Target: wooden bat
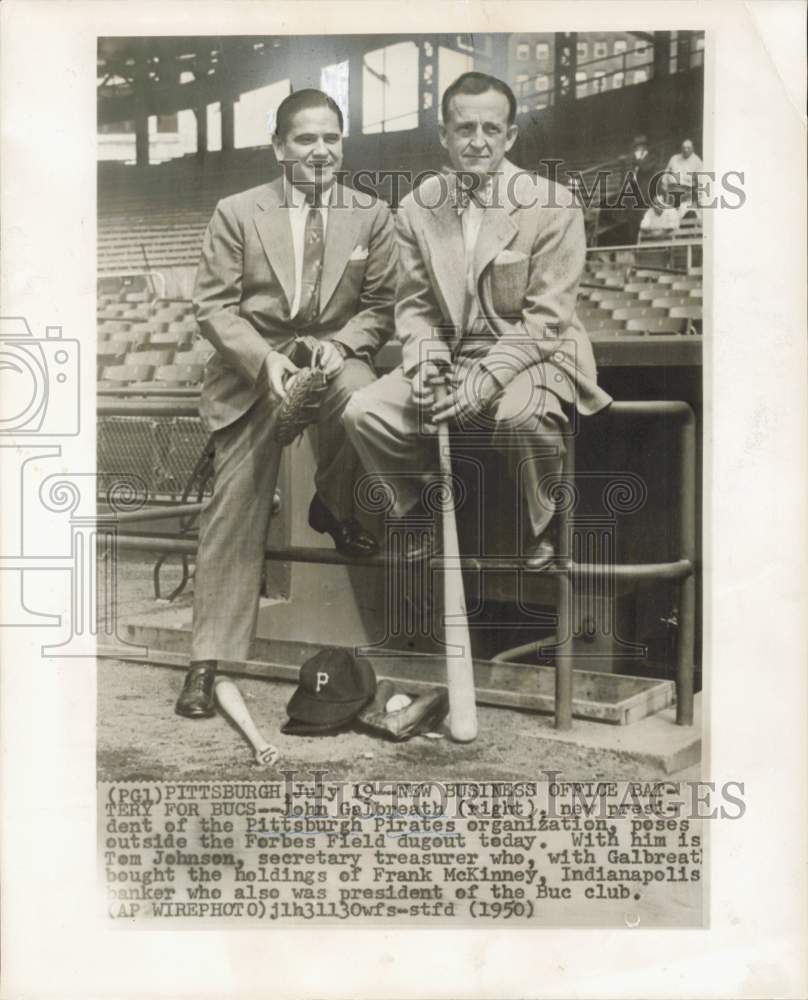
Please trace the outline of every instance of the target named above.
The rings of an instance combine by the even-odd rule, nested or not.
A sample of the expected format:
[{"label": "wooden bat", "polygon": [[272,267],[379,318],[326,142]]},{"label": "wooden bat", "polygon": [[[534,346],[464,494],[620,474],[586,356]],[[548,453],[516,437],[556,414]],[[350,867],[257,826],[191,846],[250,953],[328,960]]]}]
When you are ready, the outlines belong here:
[{"label": "wooden bat", "polygon": [[278,760],[278,750],[267,742],[255,724],[239,690],[235,683],[228,678],[220,675],[216,678],[214,690],[217,703],[224,713],[241,731],[246,737],[252,746],[256,762],[260,765],[273,764]]},{"label": "wooden bat", "polygon": [[[460,652],[447,650],[447,682],[449,698],[449,727],[452,738],[462,743],[475,740],[478,731],[472,655],[462,574],[459,562],[459,546],[454,506],[452,500],[452,468],[448,424],[442,421],[438,426],[438,438],[440,469],[444,498],[442,509],[442,529],[445,563],[443,577],[444,589],[445,640],[448,646],[460,647]],[[446,385],[438,384],[434,388],[437,403],[443,403],[447,394]]]}]

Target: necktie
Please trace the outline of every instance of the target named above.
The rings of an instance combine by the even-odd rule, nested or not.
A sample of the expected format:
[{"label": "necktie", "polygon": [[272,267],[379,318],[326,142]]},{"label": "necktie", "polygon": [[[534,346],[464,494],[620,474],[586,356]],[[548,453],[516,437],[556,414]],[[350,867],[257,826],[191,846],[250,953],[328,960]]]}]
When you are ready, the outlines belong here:
[{"label": "necktie", "polygon": [[319,314],[321,281],[324,246],[324,229],[322,215],[319,205],[313,202],[309,207],[304,232],[303,261],[301,279],[301,295],[298,316],[301,321],[306,323],[314,321]]}]

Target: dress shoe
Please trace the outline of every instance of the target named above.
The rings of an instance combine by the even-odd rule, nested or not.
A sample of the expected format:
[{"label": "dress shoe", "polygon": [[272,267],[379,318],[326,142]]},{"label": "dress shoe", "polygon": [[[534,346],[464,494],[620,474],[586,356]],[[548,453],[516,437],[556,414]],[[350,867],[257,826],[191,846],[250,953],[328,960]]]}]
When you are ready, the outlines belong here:
[{"label": "dress shoe", "polygon": [[353,518],[341,521],[336,519],[316,493],[310,504],[308,519],[310,527],[319,533],[326,533],[330,534],[338,551],[345,555],[356,557],[368,557],[378,552],[378,544],[371,534],[365,530]]},{"label": "dress shoe", "polygon": [[551,539],[545,535],[539,538],[531,540],[529,544],[525,546],[523,557],[524,564],[526,569],[532,571],[539,571],[546,568],[553,560],[555,556],[555,548]]},{"label": "dress shoe", "polygon": [[215,715],[214,683],[216,672],[216,661],[203,661],[193,665],[186,675],[184,685],[175,707],[175,713],[186,718],[207,718]]}]

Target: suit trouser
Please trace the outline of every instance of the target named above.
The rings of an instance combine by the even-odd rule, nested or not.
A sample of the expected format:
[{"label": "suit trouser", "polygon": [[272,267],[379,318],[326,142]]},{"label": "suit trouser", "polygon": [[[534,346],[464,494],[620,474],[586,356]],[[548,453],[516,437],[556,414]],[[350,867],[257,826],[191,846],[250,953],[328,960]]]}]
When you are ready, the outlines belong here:
[{"label": "suit trouser", "polygon": [[[277,411],[267,395],[262,395],[245,414],[228,426],[213,433],[214,465],[214,491],[200,518],[200,532],[195,579],[191,660],[247,660],[256,626],[264,552],[282,448],[273,437]],[[320,497],[339,520],[351,517],[354,484],[358,469],[358,458],[345,433],[339,418],[354,390],[373,382],[372,368],[357,359],[348,359],[340,373],[331,380],[313,429],[318,460],[315,482]],[[294,498],[296,502],[308,502],[308,496]]]},{"label": "suit trouser", "polygon": [[[569,424],[559,397],[546,388],[544,369],[530,368],[518,374],[502,391],[478,426],[459,428],[474,433],[484,433],[492,445],[507,455],[511,476],[521,484],[531,531],[536,538],[546,529],[554,513],[553,488],[560,474],[565,453],[563,435]],[[399,368],[353,396],[343,415],[343,422],[365,469],[385,479],[394,494],[393,514],[402,516],[415,506],[425,485],[436,477],[438,456],[435,436],[418,428],[424,420],[411,396],[411,383]],[[471,362],[460,361],[457,366],[458,378],[462,378]]]}]

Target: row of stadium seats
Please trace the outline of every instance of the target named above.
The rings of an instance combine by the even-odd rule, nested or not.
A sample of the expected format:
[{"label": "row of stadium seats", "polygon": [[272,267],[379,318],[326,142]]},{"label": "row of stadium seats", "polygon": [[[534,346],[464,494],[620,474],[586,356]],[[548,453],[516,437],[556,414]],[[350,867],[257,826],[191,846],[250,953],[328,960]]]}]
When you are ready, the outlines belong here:
[{"label": "row of stadium seats", "polygon": [[[98,300],[97,375],[100,387],[164,385],[188,386],[199,383],[212,347],[200,337],[190,301],[150,298],[147,291],[136,292],[121,290],[100,294]],[[624,336],[701,333],[702,309],[702,278],[700,268],[689,274],[633,266],[594,258],[588,259],[580,291],[578,316],[593,339]]]},{"label": "row of stadium seats", "polygon": [[683,333],[700,333],[702,317],[702,279],[700,274],[688,274],[638,269],[627,270],[614,266],[603,266],[593,261],[588,263],[577,314],[592,336]]},{"label": "row of stadium seats", "polygon": [[132,387],[146,389],[159,386],[172,387],[187,387],[200,384],[204,373],[204,366],[200,364],[145,364],[133,362],[131,356],[127,356],[122,364],[106,364],[99,368],[98,383],[99,388]]}]

